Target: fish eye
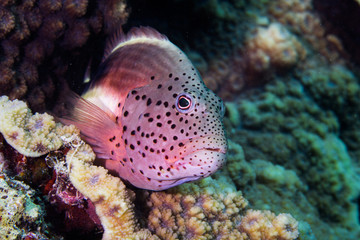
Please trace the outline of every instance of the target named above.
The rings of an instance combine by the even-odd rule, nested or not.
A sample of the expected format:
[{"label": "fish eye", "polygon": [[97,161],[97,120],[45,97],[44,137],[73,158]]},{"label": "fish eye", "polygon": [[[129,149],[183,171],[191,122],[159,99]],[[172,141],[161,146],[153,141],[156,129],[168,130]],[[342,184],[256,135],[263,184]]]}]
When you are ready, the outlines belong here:
[{"label": "fish eye", "polygon": [[194,104],[192,98],[189,94],[183,93],[181,94],[179,94],[176,100],[176,108],[179,112],[183,113],[187,113],[191,111],[193,108]]}]

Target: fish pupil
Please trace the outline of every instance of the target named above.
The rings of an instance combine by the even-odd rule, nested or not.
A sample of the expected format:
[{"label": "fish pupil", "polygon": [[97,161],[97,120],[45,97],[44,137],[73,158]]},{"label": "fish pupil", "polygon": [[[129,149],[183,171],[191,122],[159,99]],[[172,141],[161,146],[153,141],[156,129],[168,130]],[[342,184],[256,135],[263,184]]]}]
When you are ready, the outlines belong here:
[{"label": "fish pupil", "polygon": [[178,101],[178,107],[183,110],[184,110],[188,109],[191,105],[191,100],[185,96],[181,96]]}]

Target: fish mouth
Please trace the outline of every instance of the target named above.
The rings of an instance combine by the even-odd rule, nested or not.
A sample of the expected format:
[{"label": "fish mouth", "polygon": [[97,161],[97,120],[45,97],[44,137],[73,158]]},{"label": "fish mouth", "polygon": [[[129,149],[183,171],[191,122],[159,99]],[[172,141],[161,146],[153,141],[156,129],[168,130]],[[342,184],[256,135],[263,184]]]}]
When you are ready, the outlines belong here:
[{"label": "fish mouth", "polygon": [[204,148],[202,149],[198,149],[200,150],[204,150],[216,152],[225,154],[226,152],[226,150],[221,148]]}]

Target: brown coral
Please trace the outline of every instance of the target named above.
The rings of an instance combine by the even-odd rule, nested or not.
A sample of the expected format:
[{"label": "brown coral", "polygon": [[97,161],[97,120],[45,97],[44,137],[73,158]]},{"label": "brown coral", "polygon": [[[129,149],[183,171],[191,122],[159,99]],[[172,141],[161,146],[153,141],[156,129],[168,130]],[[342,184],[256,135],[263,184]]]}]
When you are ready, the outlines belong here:
[{"label": "brown coral", "polygon": [[[104,1],[88,0],[27,0],[11,1],[0,1],[0,50],[2,54],[0,61],[0,95],[7,95],[14,99],[25,99],[31,102],[31,106],[34,110],[42,111],[54,104],[56,96],[54,86],[59,85],[64,86],[69,63],[76,53],[77,63],[82,67],[88,65],[88,52],[80,47],[85,45],[90,37],[102,32],[110,35],[114,27],[104,29],[104,19],[117,28],[127,20],[126,6],[123,0]],[[65,81],[60,84],[54,84],[59,81]],[[75,80],[81,80],[79,75]],[[45,88],[51,87],[50,92]],[[76,48],[77,52],[70,52]],[[82,58],[82,54],[86,56]]]},{"label": "brown coral", "polygon": [[260,240],[264,239],[271,240],[276,240],[295,239],[299,236],[298,228],[298,224],[296,220],[289,214],[280,214],[277,216],[269,211],[248,210],[245,215],[241,220],[240,227],[241,230],[244,231],[251,240]]},{"label": "brown coral", "polygon": [[247,201],[243,197],[240,191],[236,191],[230,181],[225,177],[215,180],[210,177],[197,182],[186,184],[165,192],[152,192],[147,199],[147,203],[150,210],[149,219],[149,229],[162,239],[249,239],[254,240],[267,239],[272,240],[279,239],[283,240],[288,239],[296,239],[298,235],[297,222],[288,214],[280,214],[277,216],[269,211],[249,210],[242,218],[241,214],[247,205]]}]

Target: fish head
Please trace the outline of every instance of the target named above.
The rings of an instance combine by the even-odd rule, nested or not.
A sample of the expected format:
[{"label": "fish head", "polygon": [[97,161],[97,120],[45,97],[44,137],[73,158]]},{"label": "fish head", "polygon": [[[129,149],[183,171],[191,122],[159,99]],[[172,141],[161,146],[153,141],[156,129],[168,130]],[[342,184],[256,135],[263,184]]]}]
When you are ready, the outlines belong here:
[{"label": "fish head", "polygon": [[123,137],[127,154],[132,164],[132,171],[145,177],[149,184],[153,184],[152,189],[159,190],[168,188],[182,183],[199,179],[210,175],[220,168],[226,159],[227,143],[222,120],[224,113],[224,106],[222,100],[206,87],[198,72],[187,57],[183,56],[185,64],[180,65],[179,70],[162,74],[156,74],[148,76],[151,80],[150,84],[132,90],[128,94],[123,107],[121,121],[124,128]]}]

